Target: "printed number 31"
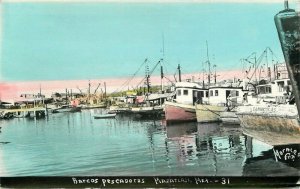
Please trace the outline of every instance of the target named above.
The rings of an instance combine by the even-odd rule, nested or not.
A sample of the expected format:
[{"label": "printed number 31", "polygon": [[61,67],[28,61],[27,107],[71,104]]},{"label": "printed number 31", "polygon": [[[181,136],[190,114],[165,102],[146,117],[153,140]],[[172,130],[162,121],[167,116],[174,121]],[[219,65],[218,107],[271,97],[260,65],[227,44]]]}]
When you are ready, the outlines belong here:
[{"label": "printed number 31", "polygon": [[229,178],[225,179],[227,178],[222,178],[221,181],[222,179],[221,184],[229,184],[230,182]]}]

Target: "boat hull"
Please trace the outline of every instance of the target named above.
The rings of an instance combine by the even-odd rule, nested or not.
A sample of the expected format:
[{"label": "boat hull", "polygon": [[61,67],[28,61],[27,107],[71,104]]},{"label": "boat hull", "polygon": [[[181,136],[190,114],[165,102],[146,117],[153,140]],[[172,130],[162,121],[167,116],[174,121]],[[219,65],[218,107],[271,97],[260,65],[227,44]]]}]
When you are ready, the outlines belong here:
[{"label": "boat hull", "polygon": [[130,113],[130,108],[128,107],[122,107],[114,106],[110,106],[109,111],[111,113],[123,114]]},{"label": "boat hull", "polygon": [[289,134],[300,133],[300,126],[298,114],[296,106],[292,105],[278,105],[260,106],[243,106],[239,107],[237,111],[237,115],[241,122],[242,127],[249,129],[264,131],[271,132],[276,132]]},{"label": "boat hull", "polygon": [[97,119],[109,119],[117,117],[116,116],[116,114],[101,114],[97,115],[94,115],[94,118]]},{"label": "boat hull", "polygon": [[81,111],[81,107],[68,107],[70,108],[65,108],[59,109],[61,108],[55,109],[51,112],[55,113],[59,113],[70,112],[80,112]]},{"label": "boat hull", "polygon": [[221,121],[220,116],[221,112],[224,112],[226,109],[226,107],[224,106],[208,105],[198,104],[197,103],[196,108],[197,122],[202,123],[219,122]]},{"label": "boat hull", "polygon": [[83,109],[93,109],[100,108],[104,108],[107,106],[104,104],[96,104],[94,105],[87,105],[80,107]]},{"label": "boat hull", "polygon": [[138,115],[142,117],[158,117],[162,116],[162,115],[164,112],[162,107],[135,107],[131,108],[131,113]]},{"label": "boat hull", "polygon": [[178,122],[191,121],[195,121],[197,120],[196,115],[195,106],[191,105],[187,105],[173,102],[165,102],[165,117],[167,122]]},{"label": "boat hull", "polygon": [[222,122],[222,124],[231,125],[240,125],[240,121],[237,115],[236,116],[236,111],[224,111],[226,112],[221,112],[220,117],[220,118]]}]

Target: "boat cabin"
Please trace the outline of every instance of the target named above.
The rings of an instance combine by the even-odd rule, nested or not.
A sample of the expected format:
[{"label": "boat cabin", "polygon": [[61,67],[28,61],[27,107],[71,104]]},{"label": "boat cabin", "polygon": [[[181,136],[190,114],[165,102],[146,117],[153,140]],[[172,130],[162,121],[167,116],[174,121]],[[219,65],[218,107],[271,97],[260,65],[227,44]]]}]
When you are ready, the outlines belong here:
[{"label": "boat cabin", "polygon": [[245,92],[243,89],[243,87],[212,87],[208,89],[209,96],[208,100],[203,103],[206,103],[212,105],[217,105],[226,106],[228,103],[229,100],[232,104],[242,103],[243,99],[243,96]]},{"label": "boat cabin", "polygon": [[161,105],[165,103],[164,102],[173,97],[174,94],[172,93],[164,93],[162,94],[155,93],[151,94],[144,100],[149,101],[149,103],[153,106],[157,105]]},{"label": "boat cabin", "polygon": [[275,80],[272,82],[264,82],[266,83],[260,82],[263,84],[258,85],[256,88],[257,95],[258,94],[262,96],[284,96],[285,94],[289,95],[292,91],[292,88],[291,83],[289,79],[278,79],[280,80]]},{"label": "boat cabin", "polygon": [[175,95],[174,100],[178,103],[191,105],[203,103],[208,97],[208,89],[204,89],[202,86],[197,83],[189,82],[179,82],[175,84]]}]

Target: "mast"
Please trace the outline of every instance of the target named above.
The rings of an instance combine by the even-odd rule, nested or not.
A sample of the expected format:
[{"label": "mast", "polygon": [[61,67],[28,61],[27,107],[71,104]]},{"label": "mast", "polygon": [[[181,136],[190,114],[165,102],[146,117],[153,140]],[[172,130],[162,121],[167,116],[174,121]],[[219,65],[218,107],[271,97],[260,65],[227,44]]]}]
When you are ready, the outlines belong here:
[{"label": "mast", "polygon": [[161,90],[163,93],[163,80],[164,76],[163,67],[161,64]]},{"label": "mast", "polygon": [[165,52],[164,45],[164,33],[162,33],[162,59],[160,60],[161,72],[161,92],[163,93],[164,86],[163,85],[163,80],[164,76],[162,63],[165,59],[165,54],[164,50]]},{"label": "mast", "polygon": [[90,81],[89,79],[88,88],[88,105],[90,102],[90,90],[91,86]]},{"label": "mast", "polygon": [[252,53],[254,54],[254,71],[255,83],[257,83],[257,63],[256,52]]},{"label": "mast", "polygon": [[208,70],[208,86],[210,86],[210,85],[211,77],[210,79],[211,75],[211,67],[209,57],[208,46],[208,42],[206,41],[207,55]]},{"label": "mast", "polygon": [[66,87],[66,104],[68,104],[68,91]]},{"label": "mast", "polygon": [[106,101],[106,82],[104,82],[104,97]]},{"label": "mast", "polygon": [[145,68],[146,81],[147,93],[150,93],[150,79],[149,68],[148,63],[146,63]]},{"label": "mast", "polygon": [[285,9],[276,14],[274,18],[279,38],[284,56],[289,76],[291,82],[299,116],[300,116],[300,59],[300,38],[299,40],[300,32],[300,13],[292,9],[289,9],[288,2],[289,1],[285,0]]},{"label": "mast", "polygon": [[216,71],[216,65],[214,63],[213,67],[215,68],[214,78],[214,82],[216,85],[216,83],[217,79],[216,81],[217,76]]},{"label": "mast", "polygon": [[41,98],[41,83],[39,86],[39,95]]},{"label": "mast", "polygon": [[202,72],[203,70],[203,76],[202,85],[204,89],[205,87],[205,81],[204,83],[205,77],[205,70],[203,68]]}]

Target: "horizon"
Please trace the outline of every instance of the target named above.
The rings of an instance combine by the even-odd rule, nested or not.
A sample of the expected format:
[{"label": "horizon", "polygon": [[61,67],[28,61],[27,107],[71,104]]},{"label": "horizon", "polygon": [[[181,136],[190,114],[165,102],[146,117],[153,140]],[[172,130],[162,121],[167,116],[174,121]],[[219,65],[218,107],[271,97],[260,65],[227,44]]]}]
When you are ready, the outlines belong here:
[{"label": "horizon", "polygon": [[[107,93],[121,92],[122,91],[131,90],[137,87],[137,85],[144,77],[137,77],[132,80],[129,84],[125,86],[124,84],[130,77],[126,78],[118,79],[103,79],[81,80],[65,80],[33,81],[18,81],[4,82],[0,83],[0,100],[7,101],[19,101],[21,94],[35,94],[39,93],[41,87],[42,94],[43,94],[49,97],[52,94],[56,92],[65,92],[66,89],[71,90],[75,93],[79,92],[78,88],[83,91],[87,91],[89,81],[91,84],[91,90],[94,91],[98,84],[101,83],[98,92],[102,89],[104,91],[103,85],[105,81],[106,85]],[[218,72],[217,77],[217,82],[236,78],[237,79],[242,79],[243,73],[239,70],[235,70],[233,71]],[[202,82],[203,73],[187,73],[182,75],[182,81],[186,81],[188,79],[192,80],[194,78],[195,82]],[[161,81],[160,80],[160,76],[152,76],[150,79],[152,86],[159,86]],[[164,78],[164,86],[170,86],[171,82]],[[171,78],[174,75],[167,75],[166,77],[171,80],[176,81]]]}]

